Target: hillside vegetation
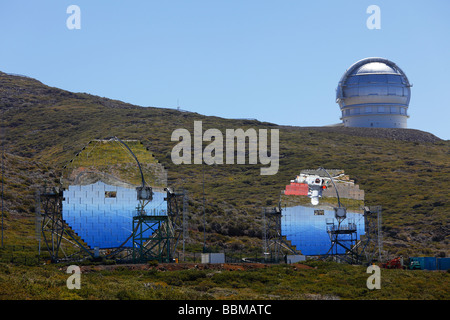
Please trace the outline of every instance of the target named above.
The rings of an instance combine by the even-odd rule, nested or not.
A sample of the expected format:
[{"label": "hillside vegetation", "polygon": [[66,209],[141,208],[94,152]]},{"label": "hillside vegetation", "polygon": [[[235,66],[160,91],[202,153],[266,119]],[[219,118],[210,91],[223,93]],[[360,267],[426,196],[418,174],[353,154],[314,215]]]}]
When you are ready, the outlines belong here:
[{"label": "hillside vegetation", "polygon": [[[80,290],[67,290],[66,285],[67,278],[66,267],[50,265],[45,268],[39,267],[12,266],[0,263],[0,299],[34,299],[57,300],[61,299],[80,300],[176,300],[180,301],[205,300],[234,300],[238,299],[253,300],[388,300],[396,299],[425,300],[449,300],[449,274],[444,272],[413,272],[406,270],[382,270],[381,290],[370,290],[366,287],[367,275],[365,267],[315,261],[311,261],[304,265],[290,265],[282,264],[249,269],[232,265],[205,265],[196,269],[165,270],[168,265],[148,266],[114,266],[110,268],[96,266],[82,267],[81,284]],[[176,308],[168,308],[167,312],[172,312]]]},{"label": "hillside vegetation", "polygon": [[[389,256],[449,255],[449,227],[450,218],[449,189],[445,184],[450,176],[450,143],[428,133],[410,129],[388,129],[329,127],[291,127],[253,120],[233,120],[168,109],[136,106],[83,93],[74,93],[47,86],[33,79],[0,73],[0,105],[3,115],[3,141],[6,154],[5,173],[6,243],[13,245],[20,242],[34,247],[34,191],[40,185],[57,183],[63,166],[91,140],[114,136],[121,138],[139,140],[168,169],[168,184],[174,188],[186,188],[190,196],[190,247],[196,249],[201,241],[202,223],[202,183],[204,174],[207,223],[208,245],[218,249],[223,247],[252,252],[261,250],[261,207],[277,205],[282,188],[302,169],[322,167],[343,169],[365,192],[366,205],[381,205],[383,209],[383,247]],[[171,151],[176,142],[171,142],[171,133],[178,128],[184,128],[193,133],[193,125],[196,120],[203,121],[203,131],[213,127],[223,132],[227,129],[280,129],[280,161],[278,174],[266,176],[260,175],[261,165],[174,165],[171,160]],[[27,223],[17,223],[23,219]]]}]

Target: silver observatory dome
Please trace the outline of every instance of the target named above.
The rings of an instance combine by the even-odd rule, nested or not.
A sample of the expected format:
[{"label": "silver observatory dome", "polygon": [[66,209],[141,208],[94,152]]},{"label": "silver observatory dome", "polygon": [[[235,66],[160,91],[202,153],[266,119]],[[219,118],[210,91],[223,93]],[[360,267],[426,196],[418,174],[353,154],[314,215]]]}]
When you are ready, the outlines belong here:
[{"label": "silver observatory dome", "polygon": [[406,128],[408,115],[407,110],[409,105],[411,93],[411,86],[408,79],[403,71],[393,62],[383,58],[367,58],[354,63],[344,74],[338,84],[336,95],[336,101],[341,107],[343,124],[348,127],[371,127],[394,128]]}]

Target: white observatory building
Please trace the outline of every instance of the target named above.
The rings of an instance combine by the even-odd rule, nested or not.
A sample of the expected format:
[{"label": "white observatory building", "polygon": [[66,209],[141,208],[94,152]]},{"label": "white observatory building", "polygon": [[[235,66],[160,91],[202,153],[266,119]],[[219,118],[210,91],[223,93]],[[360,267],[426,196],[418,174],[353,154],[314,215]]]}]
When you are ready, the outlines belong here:
[{"label": "white observatory building", "polygon": [[344,74],[340,80],[337,88],[336,97],[336,101],[339,105],[342,112],[342,119],[345,127],[367,127],[390,128],[407,128],[408,109],[411,93],[411,86],[404,72],[393,62],[383,58],[375,58],[365,58],[353,64]]}]

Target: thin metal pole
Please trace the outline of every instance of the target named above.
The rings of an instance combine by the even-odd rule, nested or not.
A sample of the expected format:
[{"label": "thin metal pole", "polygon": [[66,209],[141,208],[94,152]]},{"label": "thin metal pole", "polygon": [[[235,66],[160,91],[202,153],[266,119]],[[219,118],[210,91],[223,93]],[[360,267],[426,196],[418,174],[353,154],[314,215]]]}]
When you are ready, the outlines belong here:
[{"label": "thin metal pole", "polygon": [[206,224],[205,207],[205,187],[204,189],[205,184],[204,175],[205,175],[204,171],[204,165],[202,162],[203,180],[203,184],[202,182],[203,188],[203,224],[204,228],[203,233],[204,233],[203,246],[203,253],[206,253]]},{"label": "thin metal pole", "polygon": [[[3,238],[4,230],[4,199],[3,201],[4,191],[4,153],[2,149],[2,179],[1,194],[2,216],[2,220],[1,218],[2,223],[1,236],[1,243],[2,249],[4,246],[4,242]],[[2,143],[2,148],[3,146],[3,141]]]},{"label": "thin metal pole", "polygon": [[266,259],[266,257],[268,252],[267,245],[267,236],[266,225],[266,221],[265,208],[262,208],[262,212],[263,230],[263,234],[262,238],[263,244],[263,254]]},{"label": "thin metal pole", "polygon": [[330,178],[333,185],[336,191],[338,203],[338,206],[341,207],[339,193],[338,195],[338,191],[335,184],[334,183],[333,179],[326,169],[325,169],[322,167],[320,167],[319,170],[321,170],[325,171],[325,172],[329,177]]},{"label": "thin metal pole", "polygon": [[144,177],[141,167],[141,166],[137,158],[130,148],[129,148],[127,144],[125,144],[122,140],[117,137],[112,138],[118,141],[128,149],[128,150],[134,158],[137,164],[141,175],[142,187],[144,188],[146,183]]},{"label": "thin metal pole", "polygon": [[382,209],[379,205],[377,212],[377,233],[377,237],[379,256],[379,261],[382,262],[382,238],[381,221],[382,217],[381,212],[382,214]]},{"label": "thin metal pole", "polygon": [[4,199],[3,201],[4,195],[4,155],[5,157],[4,150],[4,140],[5,136],[4,131],[4,108],[2,111],[2,123],[1,127],[2,133],[2,160],[1,164],[2,170],[2,177],[1,194],[2,216],[1,220],[2,224],[1,233],[1,243],[2,249],[4,246],[4,237],[3,239],[4,231]]},{"label": "thin metal pole", "polygon": [[[2,223],[1,236],[1,243],[2,249],[4,246],[3,234],[4,232],[4,199],[3,201],[4,193],[4,153],[2,149],[2,179],[1,194],[2,216],[2,220],[1,218]],[[2,144],[3,146],[3,141]]]},{"label": "thin metal pole", "polygon": [[187,229],[187,209],[188,204],[187,197],[187,192],[184,188],[183,193],[183,219],[182,223],[183,229],[183,261],[185,261],[185,243],[188,235],[187,234],[188,230]]}]

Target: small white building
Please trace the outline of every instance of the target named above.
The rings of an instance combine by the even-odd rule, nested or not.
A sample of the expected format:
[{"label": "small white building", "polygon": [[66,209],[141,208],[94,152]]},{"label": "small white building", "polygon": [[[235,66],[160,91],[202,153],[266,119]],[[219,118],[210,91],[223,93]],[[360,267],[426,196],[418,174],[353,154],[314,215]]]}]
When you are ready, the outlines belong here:
[{"label": "small white building", "polygon": [[286,263],[289,264],[297,263],[299,262],[306,261],[306,256],[304,255],[286,255],[285,260],[286,258]]},{"label": "small white building", "polygon": [[225,254],[223,253],[202,253],[201,256],[201,262],[204,263],[225,263]]}]

